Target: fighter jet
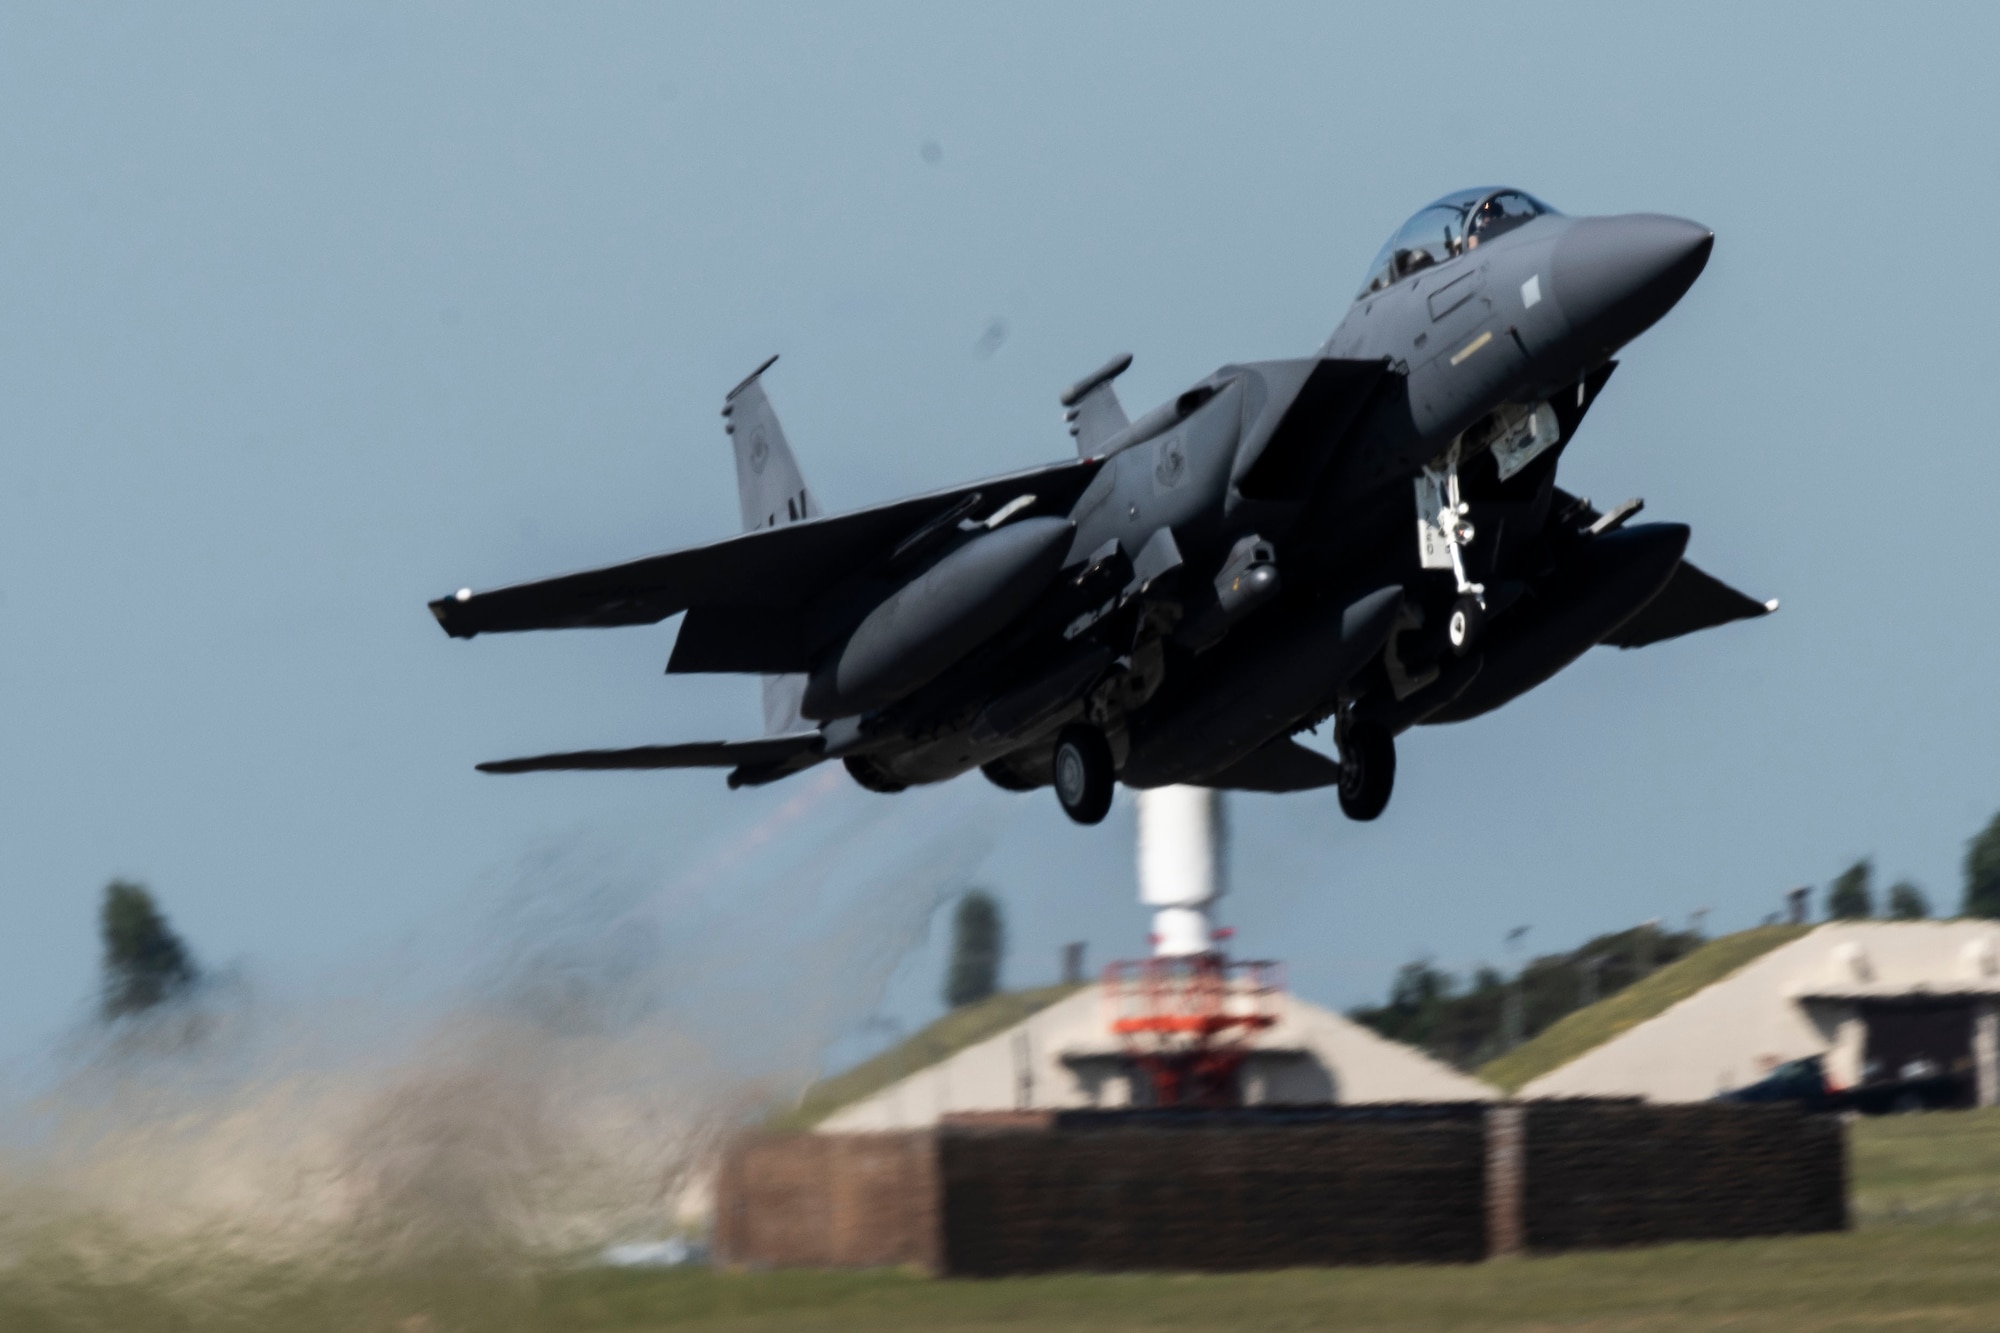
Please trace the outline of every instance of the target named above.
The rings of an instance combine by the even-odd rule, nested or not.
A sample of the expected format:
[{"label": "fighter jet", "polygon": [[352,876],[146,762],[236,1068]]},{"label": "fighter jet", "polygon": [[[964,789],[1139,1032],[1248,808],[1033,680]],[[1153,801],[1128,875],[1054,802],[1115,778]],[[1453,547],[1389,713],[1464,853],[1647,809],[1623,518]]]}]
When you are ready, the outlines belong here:
[{"label": "fighter jet", "polygon": [[[1397,735],[1413,726],[1463,722],[1505,705],[1601,643],[1628,649],[1776,610],[1723,584],[1682,558],[1691,532],[1681,523],[1633,523],[1638,499],[1602,510],[1557,485],[1557,468],[1617,365],[1616,353],[1670,311],[1704,270],[1714,236],[1693,221],[1652,214],[1568,217],[1519,189],[1454,192],[1419,211],[1383,246],[1340,325],[1315,356],[1226,365],[1133,421],[1113,389],[1132,357],[1119,356],[1061,395],[1077,458],[839,515],[825,515],[804,480],[762,384],[769,361],[728,393],[722,413],[734,453],[744,532],[732,538],[597,570],[435,600],[430,608],[447,634],[652,624],[683,616],[666,671],[763,674],[764,736],[586,751],[479,764],[481,770],[727,768],[730,787],[766,784],[834,759],[864,788],[885,794],[978,771],[1008,791],[1050,786],[1072,820],[1102,821],[1119,782],[1138,789],[1178,783],[1270,793],[1334,786],[1349,817],[1374,819],[1391,796]],[[1293,739],[1329,721],[1338,758]]]}]

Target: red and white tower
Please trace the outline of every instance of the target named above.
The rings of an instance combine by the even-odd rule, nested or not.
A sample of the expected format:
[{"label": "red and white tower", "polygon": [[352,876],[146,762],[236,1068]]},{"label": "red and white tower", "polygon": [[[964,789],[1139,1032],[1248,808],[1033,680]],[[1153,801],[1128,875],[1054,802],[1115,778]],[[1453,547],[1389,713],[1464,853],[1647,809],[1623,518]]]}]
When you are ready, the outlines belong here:
[{"label": "red and white tower", "polygon": [[1211,913],[1225,886],[1225,827],[1220,793],[1208,788],[1171,786],[1138,792],[1138,865],[1141,903],[1153,908],[1153,956],[1143,961],[1114,963],[1105,968],[1104,987],[1112,1030],[1119,1035],[1134,1063],[1150,1077],[1155,1105],[1231,1105],[1240,1103],[1240,1071],[1251,1035],[1273,1024],[1283,976],[1275,962],[1231,962],[1219,946],[1232,932],[1214,927]]}]

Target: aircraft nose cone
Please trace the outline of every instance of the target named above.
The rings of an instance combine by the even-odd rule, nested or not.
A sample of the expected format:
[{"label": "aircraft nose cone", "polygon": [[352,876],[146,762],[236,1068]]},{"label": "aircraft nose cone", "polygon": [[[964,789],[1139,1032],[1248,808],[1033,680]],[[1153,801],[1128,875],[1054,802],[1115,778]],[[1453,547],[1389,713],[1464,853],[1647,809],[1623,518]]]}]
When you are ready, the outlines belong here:
[{"label": "aircraft nose cone", "polygon": [[1597,350],[1609,351],[1631,340],[1668,312],[1692,285],[1705,266],[1713,244],[1713,233],[1696,222],[1660,214],[1582,218],[1559,238],[1551,258],[1552,292],[1575,333]]}]

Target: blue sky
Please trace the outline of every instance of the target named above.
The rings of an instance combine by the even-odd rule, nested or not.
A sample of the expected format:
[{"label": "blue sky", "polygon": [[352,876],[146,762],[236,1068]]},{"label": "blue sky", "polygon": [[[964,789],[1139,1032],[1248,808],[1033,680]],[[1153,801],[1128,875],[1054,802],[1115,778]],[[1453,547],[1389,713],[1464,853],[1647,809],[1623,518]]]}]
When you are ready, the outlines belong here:
[{"label": "blue sky", "polygon": [[873,1007],[906,1026],[935,1011],[943,930],[921,931],[932,902],[977,878],[1008,905],[1014,982],[1048,979],[1063,940],[1088,939],[1094,960],[1143,951],[1127,803],[1094,831],[974,780],[889,801],[821,777],[742,794],[703,774],[481,777],[475,760],[543,750],[752,733],[759,723],[754,681],[661,676],[674,627],[448,642],[425,599],[726,536],[737,512],[719,400],[763,356],[784,354],[767,382],[821,502],[835,510],[1066,455],[1056,393],[1116,351],[1137,355],[1120,389],[1135,412],[1227,361],[1309,353],[1338,320],[1381,239],[1422,202],[1466,183],[1517,183],[1569,212],[1673,211],[1716,229],[1714,260],[1684,304],[1636,345],[1563,465],[1571,488],[1693,524],[1692,559],[1784,610],[1775,618],[1628,654],[1604,650],[1497,716],[1406,737],[1396,801],[1375,825],[1347,824],[1330,794],[1236,800],[1233,921],[1242,952],[1287,958],[1298,990],[1343,1005],[1375,996],[1408,957],[1505,962],[1504,932],[1530,923],[1529,950],[1707,906],[1712,929],[1745,926],[1860,855],[1954,903],[1964,842],[2000,805],[1991,579],[1993,222],[2000,212],[1990,10],[1853,7],[951,5],[12,6],[0,15],[0,1051],[31,1050],[81,1015],[94,981],[96,896],[114,873],[148,880],[202,957],[275,980],[352,973],[398,941],[487,927],[503,894],[557,849],[639,866],[663,932],[692,958],[716,929],[735,985],[779,993],[803,957],[858,978],[820,1024],[831,1035]]}]

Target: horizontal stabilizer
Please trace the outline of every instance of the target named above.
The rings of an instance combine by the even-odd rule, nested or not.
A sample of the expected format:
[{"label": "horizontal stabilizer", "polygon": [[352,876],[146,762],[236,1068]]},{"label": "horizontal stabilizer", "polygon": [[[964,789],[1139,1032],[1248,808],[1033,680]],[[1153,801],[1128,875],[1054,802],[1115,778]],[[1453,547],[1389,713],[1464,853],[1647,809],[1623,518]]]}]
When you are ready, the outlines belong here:
[{"label": "horizontal stabilizer", "polygon": [[562,770],[650,770],[655,769],[763,767],[781,764],[818,751],[824,741],[820,732],[813,730],[738,741],[695,742],[614,750],[593,750],[478,763],[477,770],[490,773],[514,773]]},{"label": "horizontal stabilizer", "polygon": [[653,624],[697,606],[794,608],[804,606],[834,584],[886,557],[911,533],[976,493],[982,516],[1025,498],[1028,513],[1066,514],[1102,464],[1100,459],[1077,459],[846,513],[769,527],[712,543],[598,569],[477,593],[467,589],[428,604],[439,623],[452,638],[469,638],[480,633]]},{"label": "horizontal stabilizer", "polygon": [[1629,650],[1736,621],[1764,616],[1778,609],[1777,599],[1761,602],[1730,587],[1683,559],[1661,592],[1602,642]]},{"label": "horizontal stabilizer", "polygon": [[1317,751],[1309,749],[1286,737],[1281,737],[1264,745],[1233,765],[1200,779],[1197,785],[1217,789],[1280,793],[1308,790],[1337,785],[1340,780],[1340,766],[1335,760]]}]

